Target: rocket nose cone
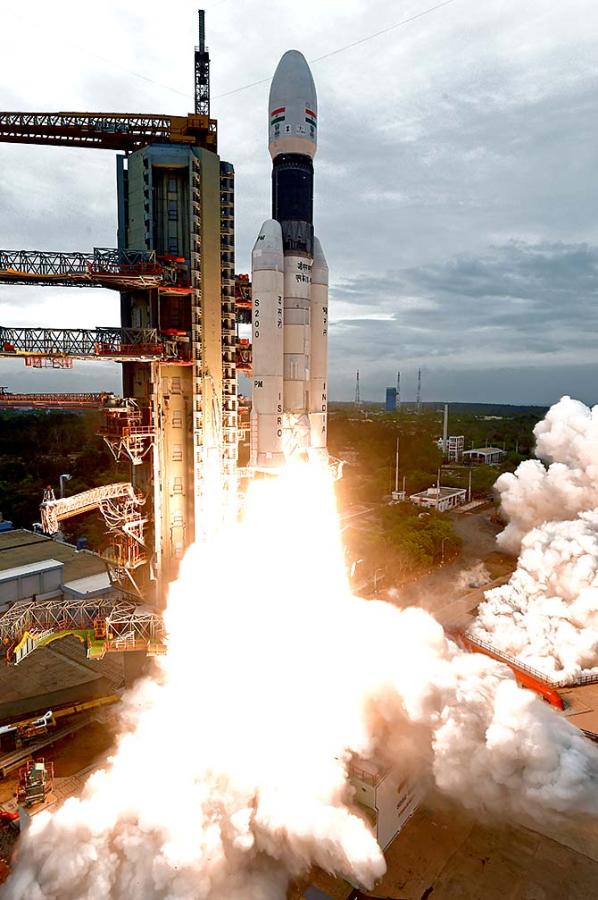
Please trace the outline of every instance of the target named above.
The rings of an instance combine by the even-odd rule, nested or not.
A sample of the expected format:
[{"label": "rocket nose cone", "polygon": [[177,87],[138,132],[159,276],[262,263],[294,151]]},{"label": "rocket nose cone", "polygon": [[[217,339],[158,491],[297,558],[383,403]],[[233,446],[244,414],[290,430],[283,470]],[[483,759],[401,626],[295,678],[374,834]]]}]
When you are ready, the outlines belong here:
[{"label": "rocket nose cone", "polygon": [[272,158],[281,153],[299,153],[313,157],[316,151],[317,137],[317,94],[311,71],[303,54],[295,49],[285,53],[280,60],[273,77],[269,97],[269,142]]},{"label": "rocket nose cone", "polygon": [[264,222],[254,246],[252,253],[252,271],[270,269],[284,272],[284,260],[281,224],[277,221],[272,219]]},{"label": "rocket nose cone", "polygon": [[315,99],[316,89],[310,68],[303,54],[297,50],[288,50],[281,58],[275,71],[272,82],[270,96],[281,91],[289,95],[301,94],[312,95]]}]

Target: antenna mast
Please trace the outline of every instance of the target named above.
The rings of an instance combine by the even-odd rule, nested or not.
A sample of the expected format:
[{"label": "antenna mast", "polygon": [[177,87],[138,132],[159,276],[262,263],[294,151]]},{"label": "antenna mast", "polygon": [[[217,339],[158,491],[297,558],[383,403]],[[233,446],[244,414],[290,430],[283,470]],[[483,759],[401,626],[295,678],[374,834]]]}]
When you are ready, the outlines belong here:
[{"label": "antenna mast", "polygon": [[358,409],[361,405],[360,394],[360,377],[359,370],[357,370],[356,375],[355,395],[354,404]]},{"label": "antenna mast", "polygon": [[418,370],[417,392],[416,405],[418,415],[421,411],[421,388],[422,376],[421,367]]},{"label": "antenna mast", "polygon": [[443,431],[442,445],[443,455],[446,460],[448,456],[448,417],[449,407],[447,403],[444,406]]},{"label": "antenna mast", "polygon": [[397,373],[397,377],[396,400],[396,410],[400,412],[401,406],[400,383],[400,378],[401,376],[400,369]]},{"label": "antenna mast", "polygon": [[195,114],[210,117],[210,59],[205,42],[205,13],[203,9],[198,10],[199,38],[199,42],[195,49]]}]

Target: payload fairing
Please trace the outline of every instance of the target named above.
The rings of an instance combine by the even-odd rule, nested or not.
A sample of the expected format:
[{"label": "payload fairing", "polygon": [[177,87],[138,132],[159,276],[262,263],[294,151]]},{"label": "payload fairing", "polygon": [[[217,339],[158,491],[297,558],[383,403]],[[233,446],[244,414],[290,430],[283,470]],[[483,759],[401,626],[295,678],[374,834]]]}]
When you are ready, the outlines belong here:
[{"label": "payload fairing", "polygon": [[272,180],[272,218],[263,224],[252,253],[253,365],[251,432],[251,466],[258,470],[273,470],[293,459],[317,459],[327,462],[327,342],[328,320],[328,266],[313,227],[313,161],[317,146],[317,100],[314,82],[307,62],[300,52],[292,50],[284,54],[274,74],[269,97],[269,149],[273,161]]}]

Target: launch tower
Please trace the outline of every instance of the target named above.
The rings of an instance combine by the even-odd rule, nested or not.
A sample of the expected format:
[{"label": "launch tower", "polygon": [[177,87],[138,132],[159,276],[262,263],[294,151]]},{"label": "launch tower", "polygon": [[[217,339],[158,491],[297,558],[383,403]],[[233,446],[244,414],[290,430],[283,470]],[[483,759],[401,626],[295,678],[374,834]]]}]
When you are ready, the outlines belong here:
[{"label": "launch tower", "polygon": [[[82,255],[0,250],[0,283],[104,286],[121,291],[121,327],[86,330],[0,328],[0,357],[25,359],[26,365],[71,367],[73,359],[111,359],[123,363],[123,396],[106,404],[103,437],[117,458],[127,457],[131,464],[131,483],[115,493],[127,497],[129,513],[118,507],[109,556],[114,577],[149,602],[162,603],[165,585],[174,578],[187,545],[219,525],[222,515],[234,514],[236,507],[238,431],[236,369],[237,352],[234,258],[234,169],[217,154],[217,124],[209,115],[209,57],[205,43],[204,15],[199,11],[199,43],[195,51],[195,112],[184,117],[103,113],[0,113],[0,141],[122,150],[117,157],[118,249]],[[115,498],[104,497],[100,486],[96,504],[102,509]],[[242,346],[243,366],[247,369],[250,347]]]}]

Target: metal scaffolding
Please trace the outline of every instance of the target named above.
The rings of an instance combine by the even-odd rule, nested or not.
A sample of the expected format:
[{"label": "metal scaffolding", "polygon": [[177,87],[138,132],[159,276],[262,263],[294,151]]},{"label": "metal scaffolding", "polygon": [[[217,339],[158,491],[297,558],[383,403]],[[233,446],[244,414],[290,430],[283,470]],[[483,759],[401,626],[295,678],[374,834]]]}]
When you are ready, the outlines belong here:
[{"label": "metal scaffolding", "polygon": [[51,488],[46,489],[43,501],[40,507],[42,527],[45,533],[51,535],[59,532],[59,522],[87,512],[99,508],[104,517],[117,515],[120,520],[124,512],[119,507],[133,508],[140,505],[145,501],[137,493],[130,483],[126,482],[100,486],[65,498],[56,499]]},{"label": "metal scaffolding", "polygon": [[205,42],[205,15],[204,10],[198,10],[198,28],[199,42],[195,49],[194,68],[194,73],[195,113],[201,115],[209,117],[210,113],[210,58]]},{"label": "metal scaffolding", "polygon": [[250,340],[238,338],[236,342],[236,371],[250,374],[252,370],[252,349]]},{"label": "metal scaffolding", "polygon": [[6,408],[43,409],[104,409],[110,406],[121,406],[123,401],[110,392],[88,393],[11,393],[4,387],[0,387],[0,409]]},{"label": "metal scaffolding", "polygon": [[110,113],[59,112],[55,113],[29,112],[1,112],[0,117],[0,142],[83,147],[93,147],[128,152],[156,143],[172,143],[206,147],[215,152],[217,141],[217,122],[204,115],[175,116]]},{"label": "metal scaffolding", "polygon": [[[156,426],[150,422],[151,409],[141,410],[136,401],[129,398],[121,401],[118,406],[105,407],[105,424],[101,426],[99,431],[117,462],[126,455],[133,465],[139,465],[153,446],[156,436]],[[0,406],[3,397],[0,393]]]},{"label": "metal scaffolding", "polygon": [[13,328],[0,327],[0,357],[63,357],[83,359],[116,358],[120,360],[150,360],[166,358],[179,358],[175,342],[160,342],[157,329],[133,329],[113,328],[77,329]]},{"label": "metal scaffolding", "polygon": [[88,657],[100,658],[107,652],[130,650],[144,650],[150,654],[165,653],[165,632],[161,616],[147,607],[137,604],[125,593],[119,591],[93,598],[75,598],[64,595],[44,601],[30,600],[17,602],[0,616],[0,645],[4,648],[8,662],[17,664],[37,647],[44,645],[72,633],[86,643]]},{"label": "metal scaffolding", "polygon": [[67,497],[56,499],[52,488],[46,488],[40,510],[42,528],[46,534],[53,535],[59,531],[59,523],[67,519],[98,509],[103,517],[109,533],[110,545],[103,555],[116,581],[129,581],[135,592],[139,594],[139,588],[132,573],[136,569],[148,561],[144,536],[145,530],[148,520],[140,511],[140,507],[145,504],[145,499],[129,482],[101,486]]},{"label": "metal scaffolding", "polygon": [[0,250],[0,283],[70,286],[106,287],[118,290],[156,287],[162,284],[164,277],[163,267],[156,261],[155,251],[121,251],[109,248],[94,248],[93,253],[71,252],[47,252],[28,250]]}]

